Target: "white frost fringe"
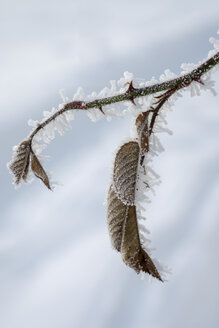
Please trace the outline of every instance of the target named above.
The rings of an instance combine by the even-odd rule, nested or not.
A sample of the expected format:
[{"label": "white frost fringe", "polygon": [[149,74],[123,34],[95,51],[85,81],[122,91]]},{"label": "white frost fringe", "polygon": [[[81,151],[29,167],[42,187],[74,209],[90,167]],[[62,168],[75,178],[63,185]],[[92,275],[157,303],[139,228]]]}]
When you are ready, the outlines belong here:
[{"label": "white frost fringe", "polygon": [[[153,77],[150,81],[145,81],[144,79],[134,78],[133,74],[127,71],[124,74],[118,81],[112,80],[110,82],[110,86],[102,89],[99,93],[93,92],[87,96],[83,89],[79,86],[71,101],[68,97],[64,96],[63,90],[60,90],[60,94],[63,102],[58,106],[58,110],[62,108],[67,103],[74,100],[87,102],[95,100],[118,95],[125,92],[128,88],[129,83],[132,81],[135,88],[140,88],[152,85],[159,82],[164,82],[177,77],[176,74],[167,69],[166,69],[158,81]],[[42,141],[45,145],[55,138],[55,130],[61,135],[71,128],[70,124],[78,110],[69,110],[59,116],[52,122],[39,131],[34,138],[34,151],[39,154],[45,147],[40,144]],[[135,99],[136,106],[129,101],[104,106],[103,109],[107,120],[111,120],[112,116],[119,117],[123,117],[127,112],[131,113],[135,118],[143,111],[151,106],[153,101],[153,95],[146,96]],[[190,89],[191,96],[199,95],[202,90],[210,90],[215,96],[216,92],[214,89],[214,82],[211,78],[211,73],[217,69],[218,64],[213,69],[202,76],[202,78],[204,85],[194,82],[182,91]],[[44,111],[44,119],[40,122],[29,119],[28,124],[35,129],[39,123],[43,123],[48,118],[58,111],[53,107],[51,111]],[[94,108],[86,111],[89,118],[94,122],[98,120],[104,116],[98,108]],[[197,65],[193,64],[181,64],[181,76],[188,73],[203,62],[199,62]],[[214,55],[219,49],[219,40],[210,37],[210,43],[213,44],[214,49],[209,52],[208,57]],[[182,90],[173,95],[166,108],[174,103],[177,98],[182,96],[181,94]],[[156,128],[160,128],[158,124]],[[217,33],[219,34],[219,29]]]}]

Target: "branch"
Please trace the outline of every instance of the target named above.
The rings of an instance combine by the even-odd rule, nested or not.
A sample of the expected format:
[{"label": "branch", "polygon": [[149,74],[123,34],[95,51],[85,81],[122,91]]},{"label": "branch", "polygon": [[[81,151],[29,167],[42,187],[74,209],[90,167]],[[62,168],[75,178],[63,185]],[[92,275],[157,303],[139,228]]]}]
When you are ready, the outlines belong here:
[{"label": "branch", "polygon": [[136,98],[146,96],[152,94],[170,89],[177,88],[175,87],[181,88],[189,86],[193,81],[200,82],[201,76],[210,70],[219,63],[219,51],[217,53],[199,66],[193,70],[189,73],[174,79],[143,88],[134,88],[132,84],[126,92],[120,95],[105,98],[87,103],[87,109],[94,108],[101,108],[104,106],[123,101],[132,100]]},{"label": "branch", "polygon": [[[78,110],[87,110],[97,108],[104,114],[103,109],[104,106],[130,100],[135,105],[135,99],[138,98],[164,91],[160,96],[154,97],[158,100],[147,110],[152,114],[151,117],[148,132],[148,138],[154,131],[154,125],[160,110],[163,106],[174,93],[179,90],[187,87],[194,81],[201,84],[204,84],[201,78],[207,72],[216,66],[219,62],[219,51],[207,60],[188,73],[176,78],[160,83],[155,84],[141,88],[135,88],[132,81],[128,83],[129,85],[126,91],[117,95],[94,100],[86,102],[84,101],[73,101],[65,104],[64,106],[49,117],[37,125],[35,129],[30,133],[29,137],[20,144],[15,150],[12,161],[7,165],[14,176],[14,182],[17,186],[22,180],[26,182],[29,166],[32,168],[33,173],[43,181],[46,186],[50,189],[49,179],[33,149],[33,140],[37,133],[43,129],[57,118],[66,112],[77,109]],[[142,154],[141,164],[144,159],[144,155]]]},{"label": "branch", "polygon": [[87,103],[80,101],[75,101],[68,103],[61,109],[42,123],[38,125],[36,129],[30,134],[29,139],[31,145],[33,137],[43,128],[57,117],[65,112],[69,110],[76,110],[74,109],[85,110],[95,108],[99,108],[102,113],[103,111],[103,106],[104,106],[129,100],[133,103],[135,98],[143,97],[148,95],[157,93],[163,91],[176,89],[177,90],[187,87],[194,81],[204,84],[201,80],[202,75],[209,71],[219,63],[219,51],[213,56],[196,68],[189,73],[174,79],[142,88],[134,88],[131,82],[126,92],[118,95],[95,100]]},{"label": "branch", "polygon": [[57,118],[58,116],[62,115],[65,111],[70,110],[79,109],[83,110],[87,109],[87,107],[85,103],[80,101],[75,101],[67,104],[61,109],[44,121],[40,124],[38,124],[37,128],[31,133],[28,140],[31,142],[33,138],[37,133],[51,122]]}]

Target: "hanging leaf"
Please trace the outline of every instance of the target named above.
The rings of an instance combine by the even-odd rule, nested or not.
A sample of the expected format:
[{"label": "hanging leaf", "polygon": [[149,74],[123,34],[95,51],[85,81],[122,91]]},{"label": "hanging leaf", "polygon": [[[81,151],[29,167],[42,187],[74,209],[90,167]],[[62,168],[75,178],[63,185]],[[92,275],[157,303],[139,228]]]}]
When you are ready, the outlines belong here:
[{"label": "hanging leaf", "polygon": [[141,150],[141,153],[144,154],[144,153],[149,151],[149,124],[148,119],[149,121],[149,116],[150,112],[148,111],[142,113],[137,117],[136,121],[136,125],[139,142]]},{"label": "hanging leaf", "polygon": [[123,203],[117,196],[111,184],[109,190],[107,200],[107,219],[108,227],[112,245],[117,251],[121,252],[122,257],[125,264],[134,269],[137,273],[144,272],[149,274],[158,279],[162,281],[160,275],[153,262],[142,246],[139,235],[139,228],[137,220],[136,209],[135,205],[131,206]]},{"label": "hanging leaf", "polygon": [[122,237],[123,228],[127,210],[127,206],[119,200],[114,190],[113,189],[112,184],[109,189],[107,200],[107,220],[110,237],[112,246],[118,251],[120,251],[121,247]]},{"label": "hanging leaf", "polygon": [[36,177],[42,180],[42,181],[46,186],[47,188],[51,190],[51,188],[50,184],[49,179],[45,171],[39,161],[35,154],[32,151],[31,154],[31,168]]},{"label": "hanging leaf", "polygon": [[113,186],[116,193],[120,200],[126,204],[133,205],[135,198],[135,187],[136,183],[137,173],[139,154],[139,146],[137,141],[131,141],[121,146],[116,155],[114,163],[113,180]]},{"label": "hanging leaf", "polygon": [[122,237],[121,252],[123,260],[126,264],[132,268],[138,273],[142,271],[149,274],[158,279],[162,281],[159,273],[150,257],[142,247],[140,241],[138,224],[137,221],[136,208],[133,204],[133,206],[128,206],[127,213],[124,224],[123,236]]},{"label": "hanging leaf", "polygon": [[30,146],[29,141],[24,140],[20,145],[19,145],[15,151],[12,161],[9,164],[9,168],[13,174],[14,176],[14,182],[17,186],[20,182],[22,178],[26,183],[26,181],[29,169],[30,151]]}]

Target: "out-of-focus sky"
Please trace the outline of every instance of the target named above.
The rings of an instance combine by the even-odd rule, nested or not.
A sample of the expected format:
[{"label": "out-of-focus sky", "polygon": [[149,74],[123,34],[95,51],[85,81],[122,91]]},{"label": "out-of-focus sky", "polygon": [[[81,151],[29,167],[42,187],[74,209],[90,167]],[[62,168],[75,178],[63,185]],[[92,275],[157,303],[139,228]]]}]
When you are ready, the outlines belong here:
[{"label": "out-of-focus sky", "polygon": [[[207,42],[210,36],[217,37],[219,5],[217,0],[201,1],[142,1],[67,1],[45,1],[9,0],[0,2],[0,29],[1,41],[0,64],[0,138],[1,148],[0,171],[1,184],[0,233],[0,328],[81,328],[142,327],[159,328],[184,327],[215,328],[218,324],[219,285],[218,281],[219,269],[219,146],[219,100],[209,92],[203,92],[200,97],[191,98],[187,92],[176,103],[174,109],[167,117],[173,136],[161,135],[160,139],[166,149],[154,162],[154,168],[161,176],[162,184],[156,188],[156,193],[146,211],[146,226],[151,232],[152,246],[156,247],[154,255],[170,266],[173,272],[166,283],[142,281],[136,273],[124,265],[119,255],[111,249],[107,229],[104,202],[112,164],[112,155],[122,138],[129,135],[130,116],[122,120],[114,119],[110,123],[103,119],[93,124],[84,113],[78,113],[70,131],[62,137],[57,136],[43,153],[51,156],[51,160],[45,163],[46,168],[53,171],[53,179],[63,182],[63,186],[57,186],[54,192],[50,192],[38,181],[15,190],[5,164],[11,159],[11,149],[28,135],[29,129],[26,123],[29,118],[41,120],[43,111],[58,105],[60,101],[59,89],[64,88],[66,96],[72,97],[79,85],[88,93],[100,90],[112,80],[120,78],[126,70],[146,79],[158,78],[167,67],[178,74],[182,62],[197,62],[205,58],[212,46]],[[213,76],[216,82],[215,89],[219,93],[219,72]]]}]

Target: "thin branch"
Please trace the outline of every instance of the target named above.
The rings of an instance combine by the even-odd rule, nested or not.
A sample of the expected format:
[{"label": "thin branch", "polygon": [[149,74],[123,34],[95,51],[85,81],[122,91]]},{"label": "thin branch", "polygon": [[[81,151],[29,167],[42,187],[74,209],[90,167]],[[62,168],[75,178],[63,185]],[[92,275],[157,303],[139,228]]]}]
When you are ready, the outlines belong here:
[{"label": "thin branch", "polygon": [[87,103],[87,109],[93,108],[97,108],[116,103],[123,101],[131,100],[140,97],[146,96],[152,94],[170,89],[177,87],[187,87],[194,81],[200,82],[199,81],[202,75],[210,70],[219,63],[219,51],[217,53],[199,66],[193,70],[189,73],[174,79],[143,88],[136,88],[132,87],[128,89],[125,93],[111,97],[109,97]]},{"label": "thin branch", "polygon": [[151,106],[150,110],[149,111],[153,113],[152,116],[149,128],[149,136],[153,133],[153,129],[155,122],[156,119],[159,113],[159,111],[161,108],[175,92],[182,88],[182,86],[178,86],[176,87],[175,87],[156,97],[155,98],[159,99],[153,104],[157,106],[155,107]]},{"label": "thin branch", "polygon": [[[129,100],[134,104],[134,99],[152,94],[163,91],[170,90],[171,92],[167,99],[173,94],[171,90],[175,91],[182,88],[187,87],[194,81],[201,83],[201,76],[210,70],[214,67],[219,63],[219,51],[216,54],[200,65],[189,73],[174,79],[142,88],[134,88],[132,82],[130,83],[127,91],[121,94],[114,96],[95,100],[87,103],[80,101],[75,101],[65,104],[65,106],[39,125],[36,128],[30,135],[28,139],[31,144],[34,137],[38,132],[60,115],[69,110],[79,109],[80,110],[85,110],[95,108],[99,108],[102,113],[103,111],[102,107],[111,104]],[[160,108],[163,104],[161,100],[161,102],[159,102],[157,107],[158,109],[154,111],[154,115],[152,119],[150,132],[152,132],[154,122]],[[164,103],[166,100],[164,98]]]},{"label": "thin branch", "polygon": [[30,142],[31,142],[34,136],[43,128],[51,122],[57,117],[64,113],[65,111],[70,110],[78,109],[85,110],[87,109],[87,107],[85,103],[81,101],[75,101],[65,104],[65,106],[50,117],[44,121],[40,124],[38,124],[37,128],[30,134],[29,138]]}]

